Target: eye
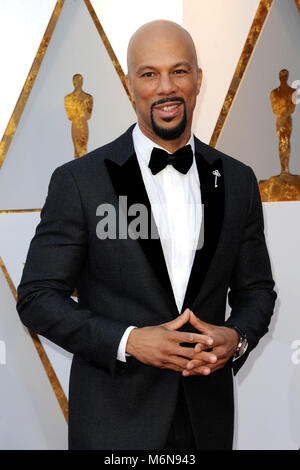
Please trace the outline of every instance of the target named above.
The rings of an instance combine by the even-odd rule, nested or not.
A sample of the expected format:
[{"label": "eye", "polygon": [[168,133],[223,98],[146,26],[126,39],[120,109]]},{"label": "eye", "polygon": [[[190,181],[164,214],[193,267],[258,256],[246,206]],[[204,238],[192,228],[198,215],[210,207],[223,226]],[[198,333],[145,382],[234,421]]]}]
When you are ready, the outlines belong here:
[{"label": "eye", "polygon": [[153,77],[154,76],[154,72],[149,72],[151,71],[147,72],[143,74],[142,73],[142,77],[147,77],[145,78]]},{"label": "eye", "polygon": [[187,73],[187,71],[183,69],[176,69],[174,72],[174,74],[183,74]]}]

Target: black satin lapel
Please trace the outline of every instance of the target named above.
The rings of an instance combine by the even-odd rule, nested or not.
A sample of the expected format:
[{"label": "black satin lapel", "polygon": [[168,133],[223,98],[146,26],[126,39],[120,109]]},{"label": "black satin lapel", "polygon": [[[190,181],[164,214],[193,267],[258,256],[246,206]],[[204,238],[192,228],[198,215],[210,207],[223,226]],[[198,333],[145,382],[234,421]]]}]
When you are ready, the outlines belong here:
[{"label": "black satin lapel", "polygon": [[[123,196],[127,196],[127,207],[128,209],[135,204],[141,204],[147,209],[148,219],[148,228],[147,235],[143,233],[142,237],[136,238],[141,247],[149,263],[171,299],[175,304],[175,300],[162,248],[155,222],[152,214],[150,202],[146,191],[137,158],[134,154],[121,166],[111,160],[106,159],[105,163],[111,178],[115,190],[118,197]],[[128,225],[132,222],[136,215],[132,216],[126,214]]]},{"label": "black satin lapel", "polygon": [[[202,204],[203,209],[204,237],[204,243],[202,248],[196,251],[183,305],[182,311],[187,307],[191,308],[193,302],[201,289],[212,259],[215,252],[222,228],[224,215],[224,186],[223,167],[221,159],[216,160],[211,166],[201,154],[195,153],[200,182]],[[216,178],[213,172],[218,171],[221,176]]]}]

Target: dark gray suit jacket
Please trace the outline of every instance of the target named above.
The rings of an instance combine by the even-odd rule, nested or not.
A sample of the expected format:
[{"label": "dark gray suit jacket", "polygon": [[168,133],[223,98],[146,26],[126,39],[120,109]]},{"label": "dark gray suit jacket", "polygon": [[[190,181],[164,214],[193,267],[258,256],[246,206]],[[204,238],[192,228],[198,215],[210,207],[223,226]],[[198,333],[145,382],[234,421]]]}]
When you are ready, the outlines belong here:
[{"label": "dark gray suit jacket", "polygon": [[[182,378],[180,373],[147,366],[130,357],[125,365],[116,360],[118,346],[125,329],[130,325],[143,326],[159,324],[174,319],[178,313],[159,239],[99,239],[95,231],[100,218],[97,214],[98,205],[105,203],[113,204],[119,217],[118,197],[127,195],[128,204],[141,203],[151,209],[133,147],[132,128],[113,142],[55,170],[49,186],[49,191],[34,238],[31,243],[18,293],[17,309],[24,324],[74,354],[71,371],[69,397],[69,449],[160,449],[164,444],[173,415],[179,385],[182,380],[197,443],[200,449],[228,449],[232,447],[233,425],[233,388],[231,363],[209,376]],[[262,210],[256,179],[250,168],[195,139],[197,165],[200,179],[205,224],[204,247],[196,252],[182,311],[188,307],[205,322],[223,326],[228,289],[232,312],[228,321],[247,333],[249,344],[248,353],[233,364],[234,374],[241,367],[249,353],[267,331],[276,296],[264,237]],[[70,299],[77,287],[78,303]],[[221,174],[216,188],[214,170]]]}]

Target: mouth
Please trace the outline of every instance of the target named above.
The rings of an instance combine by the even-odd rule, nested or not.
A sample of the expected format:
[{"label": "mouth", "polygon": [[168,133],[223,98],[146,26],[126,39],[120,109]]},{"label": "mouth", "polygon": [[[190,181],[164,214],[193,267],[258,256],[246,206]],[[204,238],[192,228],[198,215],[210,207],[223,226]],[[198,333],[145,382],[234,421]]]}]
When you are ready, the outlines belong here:
[{"label": "mouth", "polygon": [[180,112],[182,106],[182,102],[168,102],[154,107],[155,113],[157,116],[163,119],[167,119],[176,117]]}]

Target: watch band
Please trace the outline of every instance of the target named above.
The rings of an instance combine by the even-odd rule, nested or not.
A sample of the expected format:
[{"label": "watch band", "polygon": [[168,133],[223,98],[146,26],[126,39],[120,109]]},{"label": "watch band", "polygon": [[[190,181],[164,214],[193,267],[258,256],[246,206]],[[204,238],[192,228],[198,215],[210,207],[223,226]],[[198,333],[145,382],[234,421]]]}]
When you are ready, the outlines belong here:
[{"label": "watch band", "polygon": [[228,327],[233,329],[237,332],[239,336],[239,340],[237,348],[235,352],[232,357],[232,361],[234,361],[240,357],[246,352],[248,345],[248,343],[246,335],[240,328],[234,325],[225,325]]}]

